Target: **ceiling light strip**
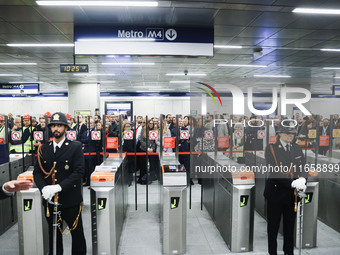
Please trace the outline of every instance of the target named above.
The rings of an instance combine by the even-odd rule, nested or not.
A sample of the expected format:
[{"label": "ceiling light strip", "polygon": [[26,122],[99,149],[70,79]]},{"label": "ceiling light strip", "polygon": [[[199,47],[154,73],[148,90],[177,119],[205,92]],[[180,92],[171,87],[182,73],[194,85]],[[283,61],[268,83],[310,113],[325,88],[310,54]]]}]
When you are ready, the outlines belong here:
[{"label": "ceiling light strip", "polygon": [[166,73],[166,76],[187,76],[185,75],[190,76],[206,76],[206,74],[202,73],[190,73],[186,74],[182,73]]},{"label": "ceiling light strip", "polygon": [[9,77],[19,77],[24,75],[21,74],[0,74],[0,76]]},{"label": "ceiling light strip", "polygon": [[297,13],[314,14],[322,14],[335,15],[333,14],[339,15],[340,13],[340,9],[328,9],[310,8],[296,8],[291,12]]},{"label": "ceiling light strip", "polygon": [[240,65],[236,64],[218,64],[218,66],[223,67],[239,67],[254,68],[265,68],[268,66],[264,65],[244,65],[238,64]]},{"label": "ceiling light strip", "polygon": [[334,49],[324,48],[319,50],[324,51],[336,52],[340,52],[340,49]]},{"label": "ceiling light strip", "polygon": [[37,4],[43,6],[121,6],[125,7],[125,6],[146,7],[156,7],[158,6],[158,2],[154,1],[36,1]]},{"label": "ceiling light strip", "polygon": [[14,44],[6,44],[7,46],[12,47],[74,47],[74,44],[70,43],[61,44],[45,43],[22,43],[18,44],[16,43]]},{"label": "ceiling light strip", "polygon": [[139,62],[141,63],[135,62],[136,63],[130,62],[131,63],[127,62],[125,63],[102,63],[102,65],[116,66],[131,65],[131,66],[136,65],[134,66],[142,65],[146,66],[155,65],[155,63]]},{"label": "ceiling light strip", "polygon": [[234,45],[235,46],[231,45],[214,45],[214,48],[218,48],[233,49],[239,49],[244,48],[242,46],[238,46]]},{"label": "ceiling light strip", "polygon": [[287,75],[254,75],[254,77],[263,78],[291,78],[291,76]]},{"label": "ceiling light strip", "polygon": [[37,63],[6,63],[2,62],[2,64],[0,61],[0,66],[8,66],[23,65],[37,65]]}]

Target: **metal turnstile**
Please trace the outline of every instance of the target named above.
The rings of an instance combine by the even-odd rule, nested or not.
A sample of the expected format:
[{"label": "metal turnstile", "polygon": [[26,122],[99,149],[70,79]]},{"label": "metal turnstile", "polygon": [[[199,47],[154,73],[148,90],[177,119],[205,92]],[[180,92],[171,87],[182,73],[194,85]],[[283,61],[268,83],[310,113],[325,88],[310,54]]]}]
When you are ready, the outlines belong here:
[{"label": "metal turnstile", "polygon": [[[13,217],[12,208],[13,210],[12,203],[13,197],[9,197],[4,199],[0,200],[0,235],[4,233],[6,231],[14,224]],[[9,165],[10,164],[6,163],[0,165],[0,182],[1,186],[4,183],[10,180]]]},{"label": "metal turnstile", "polygon": [[173,154],[165,155],[160,160],[162,168],[162,175],[160,189],[160,213],[162,233],[163,253],[168,255],[173,254],[185,254],[186,252],[187,206],[187,179],[185,169],[181,168],[180,164]]},{"label": "metal turnstile", "polygon": [[211,185],[214,185],[214,191],[213,195],[203,197],[203,202],[205,206],[213,204],[213,213],[209,212],[228,247],[233,252],[245,252],[253,250],[254,218],[254,203],[255,187],[254,174],[251,172],[244,172],[240,171],[241,165],[230,159],[219,152],[215,161],[213,154],[210,154],[205,161],[208,166],[219,165],[221,170],[225,166],[233,171],[221,171],[215,175],[216,181],[209,181],[203,178],[203,195],[208,190],[212,191]]},{"label": "metal turnstile", "polygon": [[[48,225],[44,213],[42,202],[41,194],[38,188],[34,185],[31,189],[23,191],[17,192],[18,225],[19,247],[19,255],[29,255],[33,254],[38,255],[43,255],[48,254]],[[30,180],[33,182],[33,171],[27,171],[19,175],[18,180]]]},{"label": "metal turnstile", "polygon": [[118,247],[128,204],[127,197],[127,188],[128,186],[126,172],[124,168],[126,163],[123,159],[117,158],[115,159],[108,159],[95,169],[91,176],[91,212],[92,234],[92,246],[93,254],[96,255],[108,254],[113,255],[117,254]]}]

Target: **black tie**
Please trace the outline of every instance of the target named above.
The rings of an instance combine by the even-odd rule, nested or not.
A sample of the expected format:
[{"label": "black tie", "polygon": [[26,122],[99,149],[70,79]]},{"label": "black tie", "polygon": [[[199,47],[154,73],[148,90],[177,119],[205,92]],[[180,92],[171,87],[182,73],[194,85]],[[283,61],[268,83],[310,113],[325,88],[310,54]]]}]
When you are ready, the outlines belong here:
[{"label": "black tie", "polygon": [[60,148],[57,146],[56,145],[55,156],[57,154]]},{"label": "black tie", "polygon": [[288,143],[286,146],[286,151],[289,152],[290,150],[290,145]]}]

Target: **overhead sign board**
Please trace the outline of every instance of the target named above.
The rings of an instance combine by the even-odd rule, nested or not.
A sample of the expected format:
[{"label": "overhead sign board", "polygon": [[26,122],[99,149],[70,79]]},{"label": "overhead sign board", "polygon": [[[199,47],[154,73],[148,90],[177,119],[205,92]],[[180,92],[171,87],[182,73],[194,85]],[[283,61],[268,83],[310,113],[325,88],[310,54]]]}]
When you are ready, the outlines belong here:
[{"label": "overhead sign board", "polygon": [[155,55],[188,56],[213,56],[214,32],[213,28],[198,28],[158,27],[154,26],[146,27],[115,27],[108,25],[74,25],[75,55],[105,55],[109,54],[138,55]]},{"label": "overhead sign board", "polygon": [[4,95],[25,94],[39,94],[39,85],[38,83],[34,84],[33,83],[31,84],[0,84],[0,95]]}]

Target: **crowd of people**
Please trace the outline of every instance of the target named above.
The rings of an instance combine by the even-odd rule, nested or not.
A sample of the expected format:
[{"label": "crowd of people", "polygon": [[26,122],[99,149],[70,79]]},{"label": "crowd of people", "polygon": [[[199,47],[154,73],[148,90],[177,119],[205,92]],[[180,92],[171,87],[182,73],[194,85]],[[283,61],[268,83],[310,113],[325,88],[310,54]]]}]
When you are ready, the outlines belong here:
[{"label": "crowd of people", "polygon": [[[262,124],[267,122],[260,116],[230,116],[226,114],[208,113],[204,116],[187,116],[177,115],[177,118],[170,114],[147,118],[137,115],[135,123],[130,116],[120,116],[116,114],[105,115],[105,121],[100,115],[90,116],[77,115],[72,117],[70,114],[66,114],[69,130],[76,131],[76,139],[81,143],[85,157],[85,173],[84,177],[85,185],[90,185],[90,176],[96,166],[102,163],[103,144],[102,139],[92,140],[91,131],[100,131],[103,137],[120,137],[122,146],[122,152],[138,152],[159,153],[161,143],[159,134],[156,140],[151,140],[146,132],[155,131],[165,137],[176,137],[176,132],[187,130],[189,134],[188,139],[178,139],[179,152],[201,151],[212,151],[216,148],[214,139],[205,139],[205,131],[210,130],[217,133],[217,137],[231,137],[229,142],[223,149],[219,146],[218,150],[226,150],[232,143],[233,158],[240,163],[244,163],[244,150],[263,150],[267,143],[266,139],[258,139],[258,131],[269,128],[269,137],[275,136],[283,117],[276,115],[270,125]],[[47,112],[37,117],[28,115],[18,115],[14,117],[12,113],[8,113],[9,147],[10,153],[24,153],[36,152],[39,145],[51,140],[53,136],[50,130],[47,126],[51,119],[51,113]],[[297,113],[295,117],[297,134],[295,142],[303,148],[316,148],[316,137],[310,138],[310,130],[315,130],[320,135],[330,135],[330,119],[314,115],[302,117]],[[160,178],[159,159],[157,155],[138,155],[136,165],[134,156],[128,155],[128,167],[130,175],[130,184],[132,180],[132,173],[139,171],[138,183],[144,184]],[[188,183],[194,184],[190,178],[190,154],[181,154],[179,158],[180,162],[188,171]],[[0,142],[5,139],[4,117],[0,114]],[[340,129],[339,114],[333,114],[333,129]],[[130,140],[124,138],[124,131],[135,131],[135,140]],[[36,142],[33,131],[40,131],[44,133],[42,140]],[[14,140],[11,135],[11,131],[19,131],[21,135],[21,140]],[[326,155],[330,146],[319,146],[319,154]],[[105,152],[112,153],[118,152],[120,148],[111,148],[107,147]],[[335,148],[340,148],[340,138],[335,138]],[[163,152],[176,151],[171,148],[163,148]],[[214,120],[229,120],[223,123]],[[236,132],[241,131],[241,138]]]}]

